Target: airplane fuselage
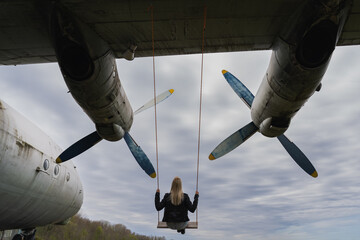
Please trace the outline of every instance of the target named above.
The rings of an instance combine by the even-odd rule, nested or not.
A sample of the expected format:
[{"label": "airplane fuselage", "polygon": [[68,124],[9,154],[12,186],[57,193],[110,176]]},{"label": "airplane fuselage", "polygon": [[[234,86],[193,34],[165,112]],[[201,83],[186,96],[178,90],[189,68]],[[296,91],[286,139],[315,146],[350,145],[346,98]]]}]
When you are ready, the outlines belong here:
[{"label": "airplane fuselage", "polygon": [[56,156],[62,151],[47,135],[4,102],[0,100],[0,216],[0,230],[33,228],[37,226],[41,226],[54,223],[63,223],[78,212],[83,202],[83,190],[82,185],[75,167],[71,161],[60,165],[55,163]]}]

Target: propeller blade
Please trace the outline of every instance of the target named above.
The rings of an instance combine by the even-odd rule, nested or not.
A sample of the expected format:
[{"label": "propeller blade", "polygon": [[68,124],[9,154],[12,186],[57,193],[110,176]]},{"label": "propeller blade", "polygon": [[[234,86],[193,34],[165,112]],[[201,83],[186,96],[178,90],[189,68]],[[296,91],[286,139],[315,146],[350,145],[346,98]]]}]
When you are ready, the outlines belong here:
[{"label": "propeller blade", "polygon": [[248,88],[238,79],[229,72],[225,71],[227,70],[222,70],[222,73],[228,83],[245,104],[250,108],[254,99],[254,96]]},{"label": "propeller blade", "polygon": [[[156,97],[156,104],[157,104],[163,101],[169,97],[174,91],[175,90],[171,89],[164,92]],[[153,106],[154,106],[154,99],[151,100],[142,106],[137,110],[133,113],[136,114],[137,114]]]},{"label": "propeller blade", "polygon": [[57,163],[59,163],[67,161],[79,155],[93,146],[102,140],[102,138],[98,135],[99,134],[95,131],[75,143],[62,152],[56,160]]},{"label": "propeller blade", "polygon": [[132,154],[140,166],[150,177],[154,178],[156,177],[156,173],[152,164],[149,159],[141,148],[141,147],[137,145],[137,144],[133,139],[127,131],[124,136],[124,138]]},{"label": "propeller blade", "polygon": [[290,140],[283,134],[277,137],[278,139],[286,150],[294,160],[304,171],[310,175],[315,178],[319,175],[318,174],[316,170],[312,164],[302,151]]},{"label": "propeller blade", "polygon": [[221,157],[222,156],[233,150],[244,142],[254,134],[258,131],[258,127],[252,122],[251,122],[245,126],[234,133],[222,142],[213,150],[209,156],[209,160],[214,160]]}]

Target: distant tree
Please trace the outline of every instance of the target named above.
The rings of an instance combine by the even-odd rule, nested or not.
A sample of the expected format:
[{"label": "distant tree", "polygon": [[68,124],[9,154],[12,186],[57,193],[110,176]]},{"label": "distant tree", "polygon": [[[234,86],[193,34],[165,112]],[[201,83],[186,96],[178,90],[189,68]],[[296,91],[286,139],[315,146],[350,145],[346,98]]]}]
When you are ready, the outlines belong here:
[{"label": "distant tree", "polygon": [[88,233],[86,229],[82,229],[81,236],[80,235],[80,240],[87,240]]},{"label": "distant tree", "polygon": [[103,236],[103,230],[102,226],[98,226],[96,229],[95,234],[95,240],[100,240],[104,239]]}]

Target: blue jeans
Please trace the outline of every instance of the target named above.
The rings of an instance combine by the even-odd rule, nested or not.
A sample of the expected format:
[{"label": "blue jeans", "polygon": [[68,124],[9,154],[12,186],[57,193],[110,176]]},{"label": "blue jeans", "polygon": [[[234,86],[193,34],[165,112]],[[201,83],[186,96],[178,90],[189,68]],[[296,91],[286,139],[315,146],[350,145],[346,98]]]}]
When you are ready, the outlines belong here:
[{"label": "blue jeans", "polygon": [[181,230],[186,228],[188,224],[188,222],[167,222],[167,226],[171,229],[177,230]]}]

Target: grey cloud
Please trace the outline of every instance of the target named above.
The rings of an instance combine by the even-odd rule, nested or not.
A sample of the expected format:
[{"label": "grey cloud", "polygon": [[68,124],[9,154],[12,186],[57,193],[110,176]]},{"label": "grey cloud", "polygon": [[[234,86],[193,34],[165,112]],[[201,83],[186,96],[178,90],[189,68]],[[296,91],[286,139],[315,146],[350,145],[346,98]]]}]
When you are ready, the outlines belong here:
[{"label": "grey cloud", "polygon": [[[250,112],[223,79],[221,70],[226,69],[242,80],[255,95],[266,70],[271,52],[250,52],[226,54],[205,54],[205,63],[202,130],[201,138],[199,190],[200,194],[199,217],[200,229],[187,231],[188,238],[196,239],[334,239],[349,236],[343,239],[355,239],[359,223],[360,181],[358,177],[360,166],[358,157],[360,124],[358,120],[360,112],[359,83],[357,79],[360,73],[356,65],[360,60],[360,53],[357,47],[337,49],[323,81],[323,89],[311,98],[295,117],[286,135],[304,151],[317,168],[320,176],[316,179],[311,178],[300,169],[287,154],[277,139],[268,139],[258,133],[229,154],[215,161],[210,161],[206,158],[217,144],[250,121]],[[112,143],[103,141],[74,160],[84,185],[85,199],[81,213],[92,219],[124,224],[133,231],[141,234],[163,236],[169,239],[183,239],[180,235],[168,230],[156,230],[157,215],[153,202],[156,180],[150,178],[140,169],[123,141]],[[200,69],[201,55],[156,58],[157,94],[174,87],[176,93],[158,106],[158,122],[160,181],[161,194],[169,191],[172,178],[176,175],[182,177],[185,191],[192,197],[195,192]],[[93,131],[95,127],[68,93],[56,64],[31,66],[1,67],[1,98],[42,128],[64,148]],[[120,78],[134,110],[153,97],[152,58],[142,58],[129,62],[117,60]],[[130,133],[149,156],[156,166],[155,151],[154,114],[153,108],[136,116]]]}]

